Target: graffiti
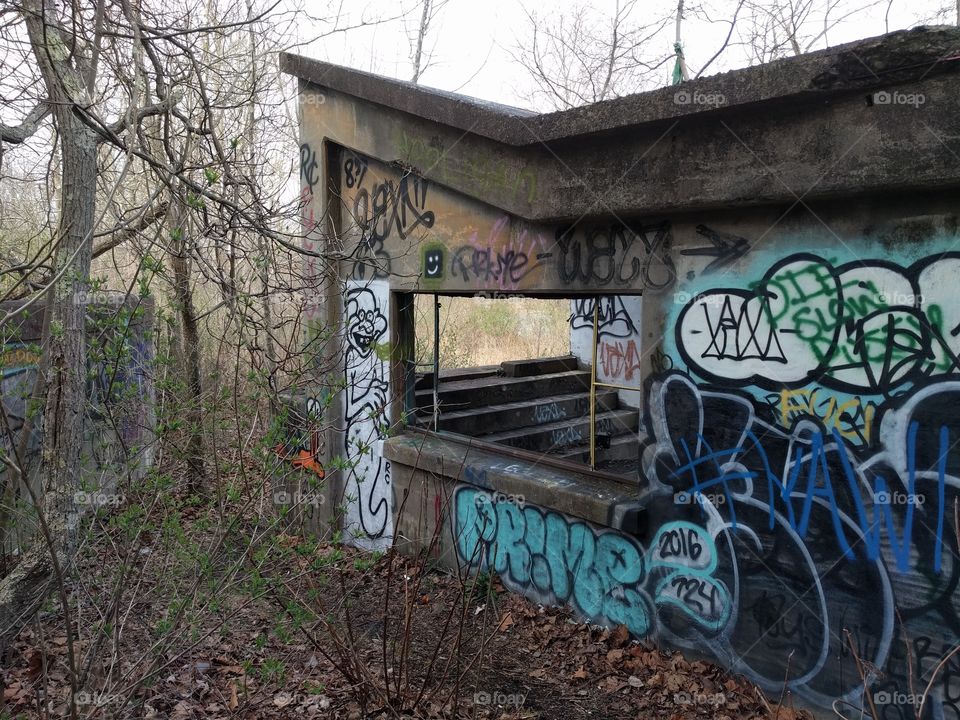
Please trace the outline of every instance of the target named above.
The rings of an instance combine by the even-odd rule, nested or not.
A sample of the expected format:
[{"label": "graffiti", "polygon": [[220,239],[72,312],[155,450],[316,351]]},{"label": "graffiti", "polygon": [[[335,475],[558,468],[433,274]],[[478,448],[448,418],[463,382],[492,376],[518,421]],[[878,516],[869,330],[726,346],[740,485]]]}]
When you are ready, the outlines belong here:
[{"label": "graffiti", "polygon": [[[810,418],[797,423],[789,434],[754,416],[754,408],[741,396],[717,392],[704,393],[680,374],[670,374],[658,388],[665,409],[683,402],[701,407],[709,403],[713,412],[725,412],[726,423],[740,432],[735,444],[708,441],[704,429],[689,437],[671,437],[669,451],[679,464],[668,473],[669,483],[692,493],[721,492],[729,500],[740,492],[759,498],[761,489],[768,512],[767,529],[773,529],[775,513],[781,512],[790,529],[803,540],[811,524],[815,503],[827,521],[822,530],[850,561],[860,553],[867,561],[880,559],[881,533],[886,533],[897,569],[908,571],[914,514],[936,512],[936,534],[920,537],[931,546],[923,550],[931,559],[934,572],[940,571],[944,507],[933,509],[935,499],[943,497],[951,464],[949,440],[952,428],[929,418],[946,394],[952,401],[960,401],[960,384],[939,383],[912,397],[903,409],[888,410],[887,425],[899,424],[906,437],[888,437],[895,451],[884,448],[864,459],[845,443],[836,427],[831,432]],[[903,528],[897,528],[890,498],[901,490],[907,500],[902,510]],[[735,513],[730,522],[736,528]],[[671,420],[680,421],[675,412]]]},{"label": "graffiti", "polygon": [[361,231],[361,237],[357,247],[352,276],[359,280],[366,279],[368,271],[372,279],[381,279],[390,276],[392,259],[385,244],[388,239],[394,238],[405,239],[418,228],[428,229],[434,226],[435,218],[434,212],[426,209],[428,182],[414,175],[405,174],[397,181],[391,178],[375,183],[369,189],[359,185],[366,173],[366,163],[359,170],[361,161],[352,157],[345,161],[344,171],[347,185],[352,181],[356,187],[353,205],[353,219]]},{"label": "graffiti", "polygon": [[40,354],[38,350],[22,344],[12,344],[4,346],[0,352],[0,367],[5,375],[9,372],[16,374],[16,373],[29,367],[38,365],[40,360]]},{"label": "graffiti", "polygon": [[459,560],[472,568],[495,570],[507,587],[543,604],[568,604],[588,621],[611,625],[624,624],[634,634],[643,638],[656,633],[658,620],[667,626],[681,617],[687,626],[692,619],[697,634],[712,636],[721,631],[729,620],[730,598],[726,585],[712,576],[718,564],[714,542],[703,528],[684,522],[663,524],[647,551],[632,537],[612,530],[599,530],[592,525],[532,505],[515,503],[471,486],[460,486],[455,495],[454,532]]},{"label": "graffiti", "polygon": [[356,155],[351,155],[344,161],[344,181],[346,186],[351,189],[360,187],[367,170],[368,164],[366,160]]},{"label": "graffiti", "polygon": [[304,419],[306,428],[288,428],[286,434],[286,440],[275,447],[275,452],[283,459],[289,462],[294,468],[306,470],[314,474],[321,479],[325,477],[325,472],[322,461],[323,449],[317,424],[322,416],[323,401],[314,397],[307,397],[305,407],[306,411]]},{"label": "graffiti", "polygon": [[631,339],[625,342],[619,341],[610,342],[604,341],[600,343],[599,352],[600,369],[605,378],[632,381],[641,379],[641,366],[640,355],[635,341]]},{"label": "graffiti", "polygon": [[768,387],[801,385],[812,380],[834,390],[890,395],[892,390],[914,381],[960,368],[960,307],[952,299],[951,281],[960,273],[960,255],[946,254],[926,259],[906,269],[887,262],[857,262],[838,267],[813,255],[799,253],[776,263],[752,290],[724,289],[698,295],[684,307],[676,324],[676,342],[682,357],[700,376],[713,381]]},{"label": "graffiti", "polygon": [[571,445],[575,445],[582,442],[583,438],[580,432],[577,428],[570,426],[556,428],[550,431],[550,440],[553,447],[561,447]]},{"label": "graffiti", "polygon": [[435,221],[434,213],[426,208],[428,181],[411,174],[405,174],[396,183],[392,178],[374,184],[371,190],[359,188],[354,201],[354,217],[370,238],[380,242],[392,236],[406,239],[417,227],[431,228]]},{"label": "graffiti", "polygon": [[[861,708],[864,690],[852,653],[868,667],[867,685],[875,697],[908,692],[918,677],[926,681],[960,636],[960,560],[957,553],[954,505],[960,498],[960,310],[953,298],[960,257],[954,253],[932,254],[911,264],[859,259],[846,265],[803,252],[777,260],[755,283],[708,290],[685,302],[672,325],[676,356],[649,380],[644,422],[649,433],[642,460],[654,493],[685,493],[699,502],[673,506],[672,514],[711,529],[720,555],[714,577],[731,589],[731,631],[725,642],[710,642],[712,653],[769,690],[787,687],[814,705],[829,707],[838,699]],[[923,718],[960,717],[960,675],[944,671],[933,684]],[[915,717],[914,707],[883,704],[881,717]],[[716,258],[737,259],[732,235]]]},{"label": "graffiti", "polygon": [[485,243],[480,242],[475,234],[468,243],[458,248],[453,254],[451,260],[451,275],[455,278],[461,278],[468,283],[505,290],[516,290],[527,276],[539,268],[544,261],[552,257],[552,253],[542,251],[544,243],[540,236],[522,230],[515,236],[510,234],[510,219],[504,215],[495,222]]},{"label": "graffiti", "polygon": [[644,570],[642,548],[630,538],[614,532],[597,533],[583,522],[569,522],[564,516],[527,505],[522,509],[513,503],[489,502],[485,493],[472,487],[460,487],[455,496],[456,546],[460,559],[468,565],[497,572],[504,584],[517,591],[549,604],[570,604],[582,615],[593,622],[625,625],[637,636],[646,636],[650,630],[652,606],[643,589]]},{"label": "graffiti", "polygon": [[559,229],[555,235],[560,254],[557,266],[561,282],[568,284],[579,282],[587,285],[632,287],[639,286],[651,289],[662,289],[672,284],[676,277],[676,270],[669,252],[671,243],[671,230],[668,222],[631,228],[620,224],[603,227],[597,227],[581,232],[574,226]]},{"label": "graffiti", "polygon": [[687,618],[692,620],[704,629],[717,632],[727,624],[730,611],[730,597],[726,586],[711,575],[717,568],[717,552],[713,541],[702,527],[683,521],[667,523],[660,527],[651,544],[650,572],[655,575],[662,570],[660,578],[656,585],[655,601],[658,606],[670,605],[679,608]]},{"label": "graffiti", "polygon": [[567,417],[567,413],[565,409],[556,402],[545,404],[540,404],[535,407],[534,412],[534,422],[538,424],[543,424],[550,423],[562,420]]},{"label": "graffiti", "polygon": [[311,195],[319,179],[317,175],[318,167],[318,163],[316,153],[309,144],[305,143],[300,146],[300,171],[302,183],[306,185]]},{"label": "graffiti", "polygon": [[346,380],[344,409],[345,417],[345,452],[350,465],[348,484],[345,529],[351,533],[361,533],[356,542],[362,546],[383,547],[392,535],[392,521],[390,505],[390,463],[381,456],[377,443],[386,438],[389,421],[389,362],[377,351],[389,340],[387,316],[388,291],[385,283],[362,284],[348,281],[345,306],[346,323],[345,374]]},{"label": "graffiti", "polygon": [[409,162],[425,169],[425,173],[438,173],[440,180],[446,183],[458,179],[466,180],[474,185],[476,190],[487,192],[497,187],[515,195],[526,189],[524,196],[529,204],[536,196],[537,182],[536,175],[528,168],[518,168],[502,159],[493,157],[486,153],[471,157],[455,157],[444,151],[442,146],[436,138],[429,143],[402,132],[399,147],[400,155]]},{"label": "graffiti", "polygon": [[527,268],[530,258],[524,253],[511,250],[499,251],[489,248],[479,249],[464,245],[456,251],[452,260],[452,273],[454,277],[460,276],[469,283],[475,278],[481,285],[518,285],[532,268]]},{"label": "graffiti", "polygon": [[571,318],[571,326],[573,330],[588,328],[592,333],[593,323],[594,307],[597,306],[598,337],[626,338],[636,334],[637,330],[625,306],[622,298],[618,296],[606,296],[599,298],[580,298],[572,300],[573,310]]},{"label": "graffiti", "polygon": [[867,401],[855,396],[844,400],[820,388],[800,388],[798,389],[783,389],[778,393],[767,396],[767,400],[775,407],[779,424],[783,427],[790,428],[801,417],[814,417],[819,419],[828,431],[837,430],[843,440],[863,445],[868,442],[871,436],[876,409],[875,403]]},{"label": "graffiti", "polygon": [[701,387],[685,374],[674,371],[650,381],[646,422],[653,432],[643,460],[647,474],[666,493],[684,491],[703,499],[675,508],[711,528],[723,528],[716,545],[731,549],[720,558],[714,577],[731,589],[737,626],[727,648],[713,648],[720,658],[729,649],[739,657],[737,668],[769,689],[782,685],[784,668],[790,668],[790,687],[815,704],[828,706],[838,696],[857,703],[863,688],[859,676],[842,674],[835,663],[850,657],[843,630],[855,633],[863,659],[883,670],[890,656],[899,614],[908,636],[929,635],[939,628],[960,637],[960,600],[954,591],[960,581],[960,563],[953,545],[952,504],[960,495],[960,420],[953,410],[960,401],[960,379],[943,379],[886,401],[873,410],[879,430],[865,447],[846,441],[832,415],[805,412],[797,401],[789,432],[778,425],[777,408],[741,392]]},{"label": "graffiti", "polygon": [[[772,667],[791,668],[791,680],[809,689],[823,668],[825,657],[842,649],[831,636],[826,597],[837,603],[851,594],[841,586],[824,588],[835,579],[829,572],[820,577],[842,555],[834,539],[843,536],[848,547],[854,529],[819,495],[813,478],[793,496],[785,482],[828,465],[843,471],[840,457],[813,438],[810,427],[799,430],[793,438],[754,418],[752,402],[742,396],[702,390],[682,374],[671,373],[651,385],[648,412],[654,439],[647,471],[670,490],[721,494],[727,502],[711,503],[708,499],[684,508],[692,517],[725,530],[726,544],[737,552],[721,559],[717,576],[730,582],[738,625],[732,640],[734,652],[742,645],[741,669],[758,682],[772,682]],[[891,622],[870,627],[879,654],[867,659],[882,662],[890,642]],[[861,587],[882,589],[884,574],[878,561],[864,566]],[[804,632],[805,642],[796,643],[795,632]],[[854,683],[836,695],[856,690]],[[793,652],[792,666],[787,660],[787,652]],[[790,601],[795,594],[802,602]]]},{"label": "graffiti", "polygon": [[445,248],[442,246],[430,246],[423,248],[423,276],[425,279],[432,280],[442,279],[444,270],[444,258]]},{"label": "graffiti", "polygon": [[[23,344],[7,344],[2,351],[2,382],[0,388],[2,394],[3,408],[6,418],[0,437],[0,450],[7,459],[14,457],[27,416],[29,399],[32,395],[39,361],[39,354],[33,349]],[[27,454],[32,457],[40,448],[39,420],[33,423],[27,445]],[[1,473],[6,467],[0,469]]]},{"label": "graffiti", "polygon": [[651,365],[652,371],[656,374],[661,374],[665,373],[673,368],[673,362],[671,357],[664,352],[662,345],[657,345],[651,354]]},{"label": "graffiti", "polygon": [[[153,390],[151,373],[152,350],[149,301],[136,300],[136,308],[122,302],[122,293],[110,294],[101,306],[88,305],[87,364],[85,370],[85,400],[77,410],[83,414],[84,433],[80,474],[87,487],[109,491],[120,480],[141,479],[152,462]],[[0,436],[0,453],[9,461],[23,461],[24,481],[37,493],[42,492],[40,451],[44,426],[42,401],[33,397],[41,355],[39,344],[44,307],[41,302],[8,323],[5,330],[24,341],[5,344],[0,351],[2,367],[2,403],[5,416]],[[13,493],[23,497],[27,486],[16,483]],[[26,454],[16,458],[23,440]],[[0,473],[8,472],[5,465],[0,465]],[[29,426],[29,436],[22,435]]]},{"label": "graffiti", "polygon": [[716,231],[702,224],[696,227],[697,234],[710,240],[712,245],[705,247],[681,250],[681,255],[692,256],[703,256],[715,258],[704,269],[704,274],[709,274],[719,269],[729,266],[749,252],[750,247],[749,242],[746,238]]},{"label": "graffiti", "polygon": [[91,470],[96,476],[92,481],[102,486],[116,476],[130,472],[137,476],[152,462],[151,429],[154,422],[152,410],[153,393],[150,369],[153,359],[153,349],[149,332],[138,318],[144,310],[122,305],[116,315],[110,315],[115,328],[109,333],[93,335],[88,342],[87,395],[89,401],[87,416],[95,429],[89,442],[93,461]]}]

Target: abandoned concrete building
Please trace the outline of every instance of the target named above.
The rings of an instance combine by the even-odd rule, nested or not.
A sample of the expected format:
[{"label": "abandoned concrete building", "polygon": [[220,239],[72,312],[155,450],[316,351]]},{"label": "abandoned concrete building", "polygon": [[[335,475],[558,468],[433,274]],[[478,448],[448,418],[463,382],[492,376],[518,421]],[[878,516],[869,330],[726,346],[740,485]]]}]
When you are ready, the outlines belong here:
[{"label": "abandoned concrete building", "polygon": [[[343,531],[360,547],[434,551],[442,563],[497,573],[507,588],[542,603],[566,605],[592,624],[626,625],[633,635],[711,659],[779,694],[785,683],[798,702],[834,718],[833,708],[885,704],[878,717],[914,717],[918,707],[889,701],[932,686],[924,717],[960,717],[960,660],[935,666],[960,640],[960,599],[955,506],[960,490],[960,194],[960,30],[927,27],[544,116],[285,54],[282,67],[301,80],[300,162],[308,273],[318,281],[306,310],[311,335],[342,340],[317,344],[325,367],[339,368],[342,393],[298,401],[324,430],[310,445],[332,496],[344,504]],[[419,294],[441,303],[452,297],[545,298],[570,303],[570,354],[471,368],[422,367],[414,359],[414,304]]]}]

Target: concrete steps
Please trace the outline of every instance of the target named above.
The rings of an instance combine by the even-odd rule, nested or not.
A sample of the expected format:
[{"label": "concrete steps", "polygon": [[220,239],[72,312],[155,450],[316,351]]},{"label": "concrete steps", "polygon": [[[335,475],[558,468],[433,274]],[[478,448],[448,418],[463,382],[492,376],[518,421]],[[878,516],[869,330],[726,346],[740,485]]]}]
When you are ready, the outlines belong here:
[{"label": "concrete steps", "polygon": [[[499,375],[501,371],[501,365],[491,365],[487,366],[479,366],[470,368],[444,369],[440,370],[439,374],[440,382],[443,383],[461,380],[467,380],[495,376]],[[433,372],[428,372],[421,375],[419,375],[415,386],[415,390],[432,390],[433,384]]]},{"label": "concrete steps", "polygon": [[[533,399],[548,396],[581,392],[589,390],[590,375],[589,371],[568,371],[533,376],[515,377],[504,377],[494,376],[463,380],[441,381],[438,389],[441,413]],[[416,405],[418,409],[431,407],[433,395],[432,389],[416,390]]]},{"label": "concrete steps", "polygon": [[530,360],[506,361],[501,364],[502,374],[507,377],[525,377],[542,374],[579,370],[577,360],[573,355]]},{"label": "concrete steps", "polygon": [[[480,436],[487,441],[535,451],[557,453],[560,449],[589,443],[590,431],[590,417],[588,413],[581,417]],[[611,436],[628,434],[635,435],[639,419],[636,410],[627,408],[599,412],[596,416],[598,431]]]},{"label": "concrete steps", "polygon": [[[576,462],[589,464],[590,416],[589,371],[580,369],[574,356],[503,362],[502,365],[440,371],[438,392],[440,407],[439,430],[474,437],[484,441],[550,455]],[[621,407],[616,390],[598,387],[596,398],[597,468],[628,475],[636,471],[638,465],[639,445],[638,437],[639,415],[637,408]],[[433,374],[419,375],[415,387],[417,420],[427,425],[431,422],[433,395]]]},{"label": "concrete steps", "polygon": [[[508,403],[488,405],[464,410],[442,413],[440,430],[476,436],[539,425],[589,415],[590,407],[590,396],[588,391],[561,395],[548,396]],[[616,409],[618,405],[617,392],[612,390],[602,390],[597,393],[597,408],[603,411]]]},{"label": "concrete steps", "polygon": [[[596,455],[598,465],[626,461],[634,461],[638,460],[639,446],[637,432],[610,437],[609,446],[604,447],[599,442]],[[557,454],[563,458],[578,462],[589,463],[590,457],[589,437],[584,444],[564,448]]]}]

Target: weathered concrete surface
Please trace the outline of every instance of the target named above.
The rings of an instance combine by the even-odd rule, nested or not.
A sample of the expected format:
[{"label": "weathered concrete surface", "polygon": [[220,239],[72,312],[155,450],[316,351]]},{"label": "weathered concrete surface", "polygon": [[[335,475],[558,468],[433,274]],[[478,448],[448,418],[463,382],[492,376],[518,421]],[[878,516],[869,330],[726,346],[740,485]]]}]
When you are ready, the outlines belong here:
[{"label": "weathered concrete surface", "polygon": [[[673,100],[679,88],[671,87],[609,100],[574,109],[538,115],[527,110],[471,98],[283,52],[281,56],[281,69],[320,88],[332,89],[369,102],[405,112],[439,124],[514,146],[534,145],[714,111],[709,105],[678,104]],[[717,92],[724,94],[726,110],[771,101],[782,103],[799,102],[806,105],[837,94],[863,91],[922,80],[938,74],[955,72],[960,48],[960,31],[950,27],[933,27],[897,32],[744,69],[711,76],[685,83],[682,87],[691,94]]]},{"label": "weathered concrete surface", "polygon": [[[606,526],[636,532],[639,512],[651,496],[645,491],[614,480],[602,479],[588,473],[557,469],[527,459],[511,457],[486,449],[425,434],[411,433],[391,438],[384,443],[384,455],[393,462],[418,471],[445,478],[447,482],[467,482],[490,492],[511,495],[528,503],[546,506]],[[402,493],[402,487],[395,486],[395,493]]]},{"label": "weathered concrete surface", "polygon": [[325,539],[339,529],[342,516],[338,511],[343,502],[342,488],[338,486],[336,474],[328,475],[323,460],[331,454],[325,444],[329,435],[321,430],[324,425],[329,391],[319,390],[281,397],[282,405],[273,437],[275,458],[271,474],[272,499],[275,510],[289,532],[308,534]]},{"label": "weathered concrete surface", "polygon": [[[85,423],[81,478],[84,494],[79,502],[81,506],[113,501],[118,486],[141,479],[153,464],[155,421],[153,322],[153,300],[133,297],[125,299],[123,293],[91,292],[88,297],[77,298],[88,306],[87,375],[87,405],[84,409]],[[41,344],[44,304],[38,301],[0,327],[4,345],[0,359],[3,374],[2,397],[5,416],[0,436],[0,450],[7,458],[16,458],[24,426],[31,427],[24,460],[30,469],[29,480],[34,493],[42,496],[40,457],[43,424],[42,407],[34,398],[35,385],[43,351]],[[17,487],[13,492],[15,543],[29,540],[34,530],[30,497],[25,487]],[[21,307],[25,301],[0,302],[0,311],[10,312]]]},{"label": "weathered concrete surface", "polygon": [[[538,602],[568,604],[588,621],[627,625],[636,636],[709,656],[777,695],[785,685],[798,701],[831,718],[835,702],[862,708],[869,692],[885,717],[915,717],[912,689],[960,640],[960,568],[953,506],[960,493],[960,319],[955,290],[960,271],[960,94],[956,93],[960,30],[936,29],[903,33],[564,113],[537,117],[288,58],[302,76],[302,170],[308,245],[328,262],[314,316],[340,331],[345,387],[333,415],[344,429],[332,442],[351,461],[352,521],[367,546],[387,547],[394,537],[412,551],[443,537],[435,551],[443,561],[500,574],[505,586]],[[542,455],[466,446],[452,438],[408,431],[403,420],[419,403],[414,371],[412,294],[569,297],[574,334],[598,306],[597,374],[631,387],[641,414],[642,469],[633,486],[572,470]],[[960,674],[946,671],[934,683],[925,718],[960,716]],[[675,92],[720,94],[724,103],[674,103]],[[578,359],[592,358],[592,329],[588,348],[574,336]],[[864,684],[853,653],[869,668]]]},{"label": "weathered concrete surface", "polygon": [[[303,79],[305,128],[370,157],[415,168],[418,174],[529,220],[568,220],[610,214],[663,213],[686,209],[805,201],[918,185],[957,186],[958,178],[953,158],[943,143],[956,142],[956,122],[960,104],[954,78],[960,53],[960,32],[953,27],[902,32],[685,84],[566,111],[533,117],[358,72],[285,54],[282,67]],[[922,107],[870,104],[868,98],[876,91],[924,94]],[[676,103],[676,93],[723,97],[724,103]],[[303,139],[317,149],[321,137]]]}]

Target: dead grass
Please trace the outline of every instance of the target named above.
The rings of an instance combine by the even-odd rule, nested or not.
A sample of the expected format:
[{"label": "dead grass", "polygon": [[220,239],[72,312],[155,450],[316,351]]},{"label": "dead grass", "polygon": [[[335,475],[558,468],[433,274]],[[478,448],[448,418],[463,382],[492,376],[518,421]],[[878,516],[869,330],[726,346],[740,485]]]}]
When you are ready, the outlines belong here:
[{"label": "dead grass", "polygon": [[[428,570],[423,562],[388,555],[377,559],[347,547],[280,535],[256,574],[269,590],[250,594],[241,582],[216,595],[220,607],[191,624],[174,661],[168,649],[162,659],[173,661],[120,705],[118,689],[134,678],[122,672],[157,639],[157,622],[169,609],[170,599],[159,580],[154,591],[142,597],[108,658],[119,673],[109,680],[102,671],[93,672],[82,692],[101,706],[84,705],[77,717],[96,718],[245,719],[330,718],[336,720],[415,718],[526,720],[572,720],[578,718],[668,718],[672,720],[756,718],[795,720],[806,715],[764,701],[755,687],[713,665],[630,641],[624,626],[610,631],[582,625],[563,610],[540,607],[504,590],[496,578],[485,582],[485,593],[449,574]],[[18,637],[3,671],[5,718],[68,718],[70,685],[60,611],[50,608]],[[398,669],[394,655],[398,628],[409,626],[410,652],[404,683],[411,688],[408,699],[426,687],[425,701],[407,710],[357,701],[362,690],[335,668],[334,640],[303,607],[295,612],[290,598],[324,598],[339,608],[325,617],[350,643],[350,652],[370,680],[390,684]],[[443,629],[451,608],[464,608],[460,650],[451,652],[451,635]],[[203,534],[202,512],[196,513],[187,532]],[[85,571],[96,574],[96,552],[86,554]],[[149,556],[165,555],[169,550],[154,542]],[[441,673],[439,667],[452,667],[455,672]]]},{"label": "dead grass", "polygon": [[[566,299],[551,300],[517,297],[496,298],[462,297],[441,297],[440,332],[440,363],[442,368],[449,368],[499,364],[504,361],[564,355],[570,353],[569,334],[570,302]],[[428,366],[432,361],[434,332],[433,295],[420,295],[416,297],[415,318],[417,345],[417,362]]]}]

